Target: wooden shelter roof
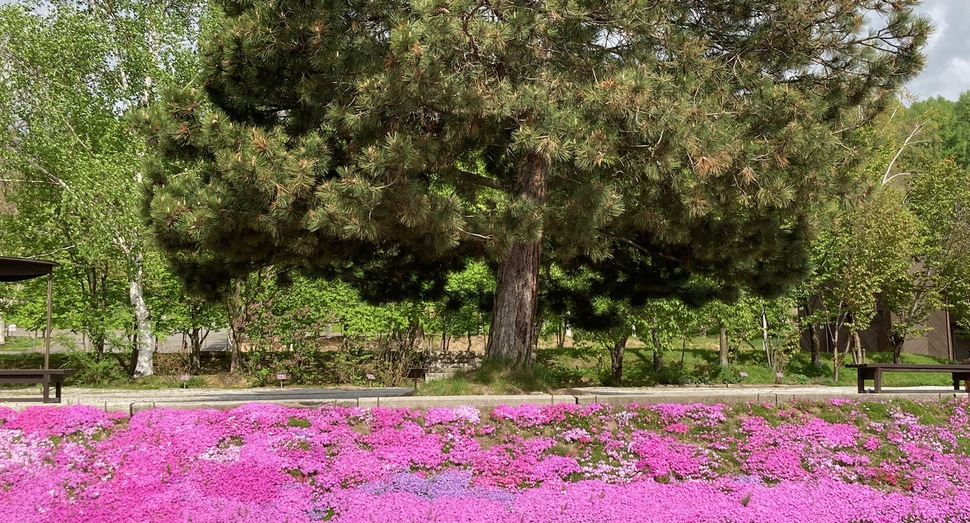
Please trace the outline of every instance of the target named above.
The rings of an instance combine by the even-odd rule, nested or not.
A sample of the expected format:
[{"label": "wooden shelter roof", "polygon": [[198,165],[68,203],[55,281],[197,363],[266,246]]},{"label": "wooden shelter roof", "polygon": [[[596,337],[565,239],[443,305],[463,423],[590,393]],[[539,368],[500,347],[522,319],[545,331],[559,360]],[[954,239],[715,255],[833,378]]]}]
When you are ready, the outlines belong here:
[{"label": "wooden shelter roof", "polygon": [[40,277],[50,274],[57,263],[52,261],[22,258],[0,257],[0,282],[7,282],[20,281]]}]

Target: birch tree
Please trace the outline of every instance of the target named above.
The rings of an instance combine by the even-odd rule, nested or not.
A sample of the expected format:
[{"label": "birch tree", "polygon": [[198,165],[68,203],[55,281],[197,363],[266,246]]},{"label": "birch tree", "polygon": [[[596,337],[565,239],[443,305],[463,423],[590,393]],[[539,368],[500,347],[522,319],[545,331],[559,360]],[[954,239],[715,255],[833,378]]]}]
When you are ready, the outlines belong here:
[{"label": "birch tree", "polygon": [[[153,374],[154,335],[146,297],[146,253],[151,247],[151,239],[138,213],[143,145],[133,136],[127,114],[154,99],[157,84],[182,80],[193,62],[192,49],[203,13],[200,3],[180,0],[134,1],[27,1],[0,7],[0,103],[5,109],[0,119],[0,168],[13,190],[10,199],[16,206],[15,216],[6,218],[6,226],[19,231],[23,253],[62,260],[94,303],[106,306],[120,279],[125,286],[136,339],[135,377]],[[98,351],[104,350],[103,336],[99,335]]]}]

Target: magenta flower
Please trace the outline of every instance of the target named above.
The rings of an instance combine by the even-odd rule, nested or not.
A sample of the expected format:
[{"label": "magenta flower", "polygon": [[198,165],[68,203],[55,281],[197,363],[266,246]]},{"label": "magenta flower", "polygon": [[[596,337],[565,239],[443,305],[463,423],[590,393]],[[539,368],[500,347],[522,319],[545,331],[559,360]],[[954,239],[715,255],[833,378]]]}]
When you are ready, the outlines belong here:
[{"label": "magenta flower", "polygon": [[698,404],[501,406],[491,411],[469,406],[432,408],[425,410],[325,406],[307,409],[253,403],[229,410],[146,410],[129,417],[86,406],[0,408],[0,521],[193,521],[201,523],[294,521],[375,522],[461,521],[471,523],[609,521],[732,522],[769,521],[838,522],[970,521],[970,490],[963,486],[970,468],[964,445],[970,440],[970,415],[966,398],[925,403],[932,416],[916,415],[910,405],[849,400],[804,405],[761,403],[734,406]]}]

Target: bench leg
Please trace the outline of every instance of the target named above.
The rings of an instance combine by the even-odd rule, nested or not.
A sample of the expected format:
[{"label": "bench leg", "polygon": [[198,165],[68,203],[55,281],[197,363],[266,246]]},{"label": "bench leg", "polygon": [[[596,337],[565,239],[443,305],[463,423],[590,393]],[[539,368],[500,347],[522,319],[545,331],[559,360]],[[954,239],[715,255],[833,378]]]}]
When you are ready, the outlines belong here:
[{"label": "bench leg", "polygon": [[61,403],[62,384],[59,380],[58,382],[55,382],[55,398],[54,402],[59,403]]},{"label": "bench leg", "polygon": [[861,369],[857,369],[857,381],[858,393],[865,393],[865,372]]},{"label": "bench leg", "polygon": [[45,378],[42,382],[43,396],[43,403],[50,403],[50,381],[49,377],[45,373]]},{"label": "bench leg", "polygon": [[970,393],[970,373],[964,372],[953,372],[952,375],[953,381],[954,391],[961,391],[961,383],[967,386],[966,392]]},{"label": "bench leg", "polygon": [[874,372],[874,393],[881,393],[881,386],[882,370],[877,368]]}]

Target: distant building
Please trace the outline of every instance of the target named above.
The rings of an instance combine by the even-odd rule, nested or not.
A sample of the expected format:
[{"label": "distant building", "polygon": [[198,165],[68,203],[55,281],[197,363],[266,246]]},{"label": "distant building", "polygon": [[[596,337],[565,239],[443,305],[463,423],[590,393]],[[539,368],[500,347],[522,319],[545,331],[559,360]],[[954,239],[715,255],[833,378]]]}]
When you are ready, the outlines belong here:
[{"label": "distant building", "polygon": [[[924,335],[906,340],[901,351],[907,354],[918,354],[960,361],[970,358],[970,339],[959,336],[956,332],[955,321],[948,311],[937,310],[930,313],[924,326],[928,328]],[[892,352],[892,346],[889,336],[892,325],[892,314],[885,310],[879,310],[868,328],[860,332],[860,340],[868,353],[875,352]],[[821,351],[831,353],[834,340],[831,326],[821,326],[817,333]],[[802,339],[801,345],[804,350],[810,350],[810,341],[806,334]],[[844,351],[848,336],[839,336],[839,347]]]}]

